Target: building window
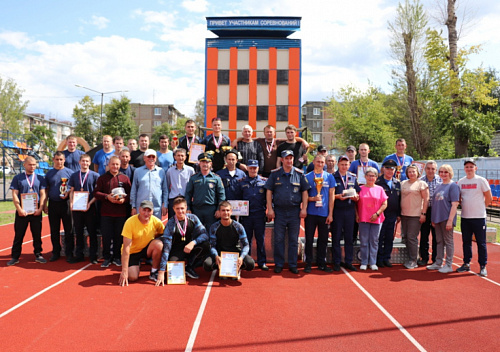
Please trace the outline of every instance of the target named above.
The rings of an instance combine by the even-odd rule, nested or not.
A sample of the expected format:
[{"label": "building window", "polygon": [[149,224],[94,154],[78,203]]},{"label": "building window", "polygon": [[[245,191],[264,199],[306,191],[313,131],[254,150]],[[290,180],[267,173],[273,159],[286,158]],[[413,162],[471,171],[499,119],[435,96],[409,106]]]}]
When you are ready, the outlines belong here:
[{"label": "building window", "polygon": [[321,134],[315,133],[313,133],[312,138],[313,136],[313,141],[316,142],[320,142],[321,138]]},{"label": "building window", "polygon": [[302,115],[305,116],[307,115],[307,107],[303,106],[305,107],[302,107]]},{"label": "building window", "polygon": [[284,105],[280,105],[282,106],[276,106],[277,116],[276,120],[279,121],[288,121],[288,106]]},{"label": "building window", "polygon": [[237,120],[246,121],[248,121],[249,107],[247,106],[237,106]]},{"label": "building window", "polygon": [[257,111],[256,109],[257,115],[256,120],[259,121],[267,121],[268,119],[268,107],[266,106],[257,106]]},{"label": "building window", "polygon": [[313,108],[313,115],[317,116],[321,115],[321,109],[319,108]]},{"label": "building window", "polygon": [[221,119],[223,121],[228,121],[229,119],[229,106],[225,105],[220,105],[222,106],[217,106],[217,117]]},{"label": "building window", "polygon": [[161,108],[154,108],[154,115],[157,116],[161,116],[162,112],[161,113]]},{"label": "building window", "polygon": [[288,70],[277,70],[277,84],[284,85],[288,85]]},{"label": "building window", "polygon": [[321,127],[321,120],[313,120],[312,123],[313,123],[312,128],[315,129],[320,129]]},{"label": "building window", "polygon": [[267,70],[257,70],[257,84],[268,84],[269,82],[269,71]]},{"label": "building window", "polygon": [[229,84],[229,70],[218,70],[218,84],[221,85],[225,85]]},{"label": "building window", "polygon": [[237,84],[240,85],[248,85],[249,83],[249,70],[238,70],[237,73]]},{"label": "building window", "polygon": [[154,127],[156,127],[161,126],[162,122],[160,121],[154,121]]}]

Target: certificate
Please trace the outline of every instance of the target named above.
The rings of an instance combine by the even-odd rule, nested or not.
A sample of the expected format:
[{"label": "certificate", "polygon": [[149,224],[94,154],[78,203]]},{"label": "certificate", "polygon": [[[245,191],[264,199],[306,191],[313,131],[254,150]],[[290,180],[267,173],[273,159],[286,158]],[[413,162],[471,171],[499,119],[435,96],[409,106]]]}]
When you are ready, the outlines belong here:
[{"label": "certificate", "polygon": [[75,191],[73,195],[73,206],[72,210],[75,211],[87,211],[88,202],[89,198],[89,192],[85,191]]},{"label": "certificate", "polygon": [[247,200],[228,200],[228,201],[232,206],[233,210],[232,211],[232,215],[235,216],[248,216],[249,214],[249,201]]},{"label": "certificate", "polygon": [[24,211],[29,215],[30,214],[34,214],[37,209],[38,201],[38,194],[36,193],[22,193],[21,196],[21,206]]},{"label": "certificate", "polygon": [[185,263],[182,261],[168,261],[167,264],[167,284],[186,284],[185,271]]},{"label": "certificate", "polygon": [[219,277],[229,277],[238,278],[238,263],[239,253],[235,252],[221,252],[221,262],[219,270]]},{"label": "certificate", "polygon": [[198,164],[198,158],[199,154],[204,153],[206,146],[202,144],[192,143],[189,150],[189,158],[188,162]]}]

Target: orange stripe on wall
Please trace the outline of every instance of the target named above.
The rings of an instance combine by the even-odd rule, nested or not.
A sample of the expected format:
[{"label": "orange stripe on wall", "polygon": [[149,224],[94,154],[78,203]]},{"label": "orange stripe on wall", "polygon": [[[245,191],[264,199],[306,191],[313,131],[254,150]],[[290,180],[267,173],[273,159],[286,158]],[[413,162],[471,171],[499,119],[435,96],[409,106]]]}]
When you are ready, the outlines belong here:
[{"label": "orange stripe on wall", "polygon": [[300,111],[300,107],[296,106],[288,106],[288,118],[289,124],[292,124],[297,127],[300,126],[299,121],[300,114],[299,116]]},{"label": "orange stripe on wall", "polygon": [[288,89],[289,93],[289,98],[288,119],[290,124],[294,124],[296,127],[300,126],[300,48],[289,48],[289,85]]},{"label": "orange stripe on wall", "polygon": [[295,70],[295,69],[299,70],[300,68],[300,48],[289,48],[289,69],[292,70],[292,69]]},{"label": "orange stripe on wall", "polygon": [[252,46],[249,50],[249,115],[248,119],[249,119],[248,123],[254,130],[254,138],[256,135],[255,128],[256,130],[256,115],[257,93],[257,48]]},{"label": "orange stripe on wall", "polygon": [[[237,102],[237,67],[238,53],[238,49],[234,47],[230,47],[230,65],[229,88],[229,123],[228,129],[237,129],[237,110],[236,106]],[[229,132],[229,137],[232,141],[236,136],[236,132]]]},{"label": "orange stripe on wall", "polygon": [[276,69],[277,65],[277,48],[269,48],[269,107],[268,116],[269,124],[276,126],[276,95],[277,77],[277,73]]},{"label": "orange stripe on wall", "polygon": [[207,48],[207,65],[206,88],[206,127],[211,128],[211,120],[217,116],[217,93],[218,71],[218,48]]}]

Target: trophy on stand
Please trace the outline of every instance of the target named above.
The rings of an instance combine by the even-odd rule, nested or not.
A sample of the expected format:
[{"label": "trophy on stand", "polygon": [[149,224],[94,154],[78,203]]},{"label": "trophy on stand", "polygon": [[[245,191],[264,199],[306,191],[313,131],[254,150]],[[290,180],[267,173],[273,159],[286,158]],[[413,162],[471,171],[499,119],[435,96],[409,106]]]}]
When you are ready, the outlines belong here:
[{"label": "trophy on stand", "polygon": [[65,197],[65,193],[67,192],[67,184],[68,178],[61,178],[61,181],[62,183],[59,190],[60,190],[60,197]]},{"label": "trophy on stand", "polygon": [[[318,194],[317,195],[321,197],[321,190],[323,186],[323,177],[315,177],[314,180]],[[323,205],[322,199],[315,201],[315,206],[318,207],[322,207]]]}]

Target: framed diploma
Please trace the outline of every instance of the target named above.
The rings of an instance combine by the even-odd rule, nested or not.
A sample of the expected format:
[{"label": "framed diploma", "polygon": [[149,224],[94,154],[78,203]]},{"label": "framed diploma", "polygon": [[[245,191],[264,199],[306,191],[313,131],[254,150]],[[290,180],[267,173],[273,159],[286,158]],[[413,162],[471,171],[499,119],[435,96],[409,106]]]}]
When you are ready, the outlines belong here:
[{"label": "framed diploma", "polygon": [[37,208],[38,202],[38,194],[36,193],[22,193],[21,196],[21,206],[24,211],[29,215],[30,214],[34,214]]},{"label": "framed diploma", "polygon": [[206,146],[202,144],[192,143],[189,150],[189,158],[188,162],[198,164],[198,158],[199,154],[204,153]]},{"label": "framed diploma", "polygon": [[75,191],[73,195],[73,206],[72,210],[75,211],[87,211],[87,209],[89,198],[89,192],[85,191]]},{"label": "framed diploma", "polygon": [[249,214],[249,201],[247,200],[228,200],[228,201],[232,206],[233,209],[232,214],[234,216],[248,216]]},{"label": "framed diploma", "polygon": [[167,284],[186,284],[185,271],[185,263],[182,261],[168,261],[167,264]]},{"label": "framed diploma", "polygon": [[221,252],[221,262],[219,270],[219,277],[227,277],[238,278],[238,263],[239,253],[235,252]]}]

